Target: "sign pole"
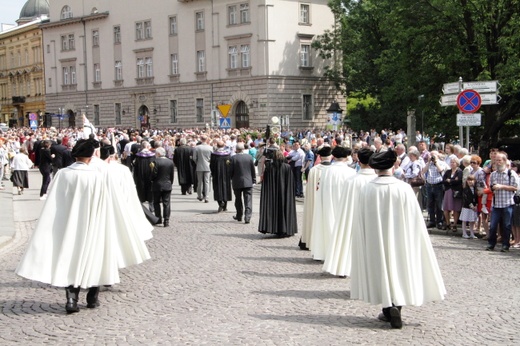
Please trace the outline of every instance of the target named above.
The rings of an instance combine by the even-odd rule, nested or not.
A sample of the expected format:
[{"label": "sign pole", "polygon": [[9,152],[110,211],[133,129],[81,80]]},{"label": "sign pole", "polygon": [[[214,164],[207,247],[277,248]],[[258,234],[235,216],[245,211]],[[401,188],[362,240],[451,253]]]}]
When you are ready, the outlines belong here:
[{"label": "sign pole", "polygon": [[468,151],[470,150],[470,127],[468,126],[466,126],[466,143]]}]

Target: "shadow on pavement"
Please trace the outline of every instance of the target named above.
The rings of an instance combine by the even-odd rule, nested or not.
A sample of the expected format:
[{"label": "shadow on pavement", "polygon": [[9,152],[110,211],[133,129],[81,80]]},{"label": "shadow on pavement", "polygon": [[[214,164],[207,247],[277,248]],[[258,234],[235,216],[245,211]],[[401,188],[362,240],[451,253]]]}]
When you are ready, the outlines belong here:
[{"label": "shadow on pavement", "polygon": [[340,278],[326,273],[321,272],[303,273],[295,273],[291,274],[287,273],[279,273],[275,274],[271,273],[263,273],[252,271],[242,271],[241,274],[248,275],[260,277],[283,278],[307,279],[323,280],[338,279]]},{"label": "shadow on pavement", "polygon": [[238,257],[238,259],[243,260],[250,260],[267,261],[280,262],[297,263],[301,264],[318,265],[323,265],[323,261],[316,261],[312,259],[308,258],[304,258],[282,257]]}]

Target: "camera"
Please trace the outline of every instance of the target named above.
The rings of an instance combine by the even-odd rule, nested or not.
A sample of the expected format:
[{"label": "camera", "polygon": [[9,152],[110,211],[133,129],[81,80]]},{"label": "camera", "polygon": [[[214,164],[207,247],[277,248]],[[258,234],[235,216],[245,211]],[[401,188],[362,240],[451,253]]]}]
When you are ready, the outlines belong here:
[{"label": "camera", "polygon": [[431,161],[432,163],[436,163],[437,158],[436,157],[432,155],[431,157]]}]

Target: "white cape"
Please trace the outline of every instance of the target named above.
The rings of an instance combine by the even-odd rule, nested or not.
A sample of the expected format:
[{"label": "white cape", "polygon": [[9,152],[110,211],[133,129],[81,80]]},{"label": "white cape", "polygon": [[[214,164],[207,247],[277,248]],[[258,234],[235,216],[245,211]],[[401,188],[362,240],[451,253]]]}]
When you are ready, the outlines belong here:
[{"label": "white cape", "polygon": [[446,292],[441,274],[417,199],[410,185],[393,177],[379,177],[365,185],[360,194],[358,202],[360,210],[353,224],[351,286],[351,297],[373,304],[382,304],[383,307],[412,305],[419,306],[426,302],[442,300]]},{"label": "white cape", "polygon": [[339,276],[349,276],[351,270],[352,254],[351,250],[352,246],[352,224],[355,217],[359,211],[357,202],[362,188],[369,182],[377,177],[374,170],[369,168],[363,168],[351,179],[346,182],[342,192],[341,199],[339,203],[340,209],[337,215],[323,268],[323,271]]},{"label": "white cape", "polygon": [[28,247],[15,272],[22,277],[59,287],[76,286],[84,288],[119,283],[119,269],[132,264],[140,263],[150,256],[142,238],[133,234],[119,225],[119,219],[107,186],[107,182],[98,170],[85,164],[77,163],[58,171],[50,187],[48,196]]},{"label": "white cape", "polygon": [[304,205],[303,210],[303,220],[302,229],[301,242],[306,244],[306,247],[309,248],[311,243],[311,238],[313,227],[313,221],[315,217],[315,198],[316,192],[319,188],[320,179],[324,171],[331,167],[330,165],[319,164],[310,169],[309,174],[306,185]]},{"label": "white cape", "polygon": [[327,250],[331,237],[336,217],[342,209],[339,203],[345,182],[349,179],[356,175],[356,171],[348,166],[346,162],[336,162],[322,174],[318,191],[316,192],[315,207],[313,223],[313,229],[309,248],[314,260],[326,260]]}]

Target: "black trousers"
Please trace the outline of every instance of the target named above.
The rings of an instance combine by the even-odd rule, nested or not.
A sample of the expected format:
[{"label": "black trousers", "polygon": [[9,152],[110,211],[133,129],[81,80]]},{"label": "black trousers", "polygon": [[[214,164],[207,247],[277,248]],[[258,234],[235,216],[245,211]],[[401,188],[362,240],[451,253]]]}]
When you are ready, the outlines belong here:
[{"label": "black trousers", "polygon": [[[171,190],[166,191],[154,191],[153,194],[154,204],[153,202],[155,216],[166,221],[170,219],[171,210],[170,206],[171,194]],[[161,203],[162,202],[164,218],[162,215],[161,210]]]},{"label": "black trousers", "polygon": [[40,171],[42,175],[42,183],[40,191],[40,197],[41,197],[46,194],[47,194],[47,190],[49,185],[51,181],[51,170],[50,168],[47,170],[40,170]]},{"label": "black trousers", "polygon": [[301,168],[302,170],[302,166],[295,166],[291,168],[294,176],[295,182],[295,196],[299,197],[304,195],[303,194],[303,190],[302,173]]},{"label": "black trousers", "polygon": [[[249,188],[233,189],[235,197],[235,202],[236,214],[237,218],[241,219],[243,215],[246,221],[250,221],[252,214],[252,195],[253,187]],[[245,215],[244,212],[244,205],[245,207]]]}]

